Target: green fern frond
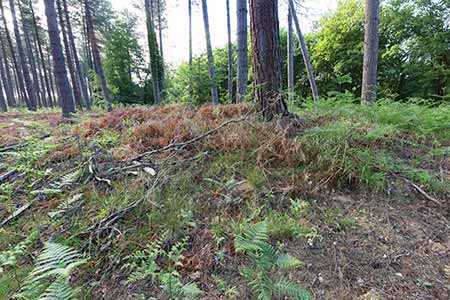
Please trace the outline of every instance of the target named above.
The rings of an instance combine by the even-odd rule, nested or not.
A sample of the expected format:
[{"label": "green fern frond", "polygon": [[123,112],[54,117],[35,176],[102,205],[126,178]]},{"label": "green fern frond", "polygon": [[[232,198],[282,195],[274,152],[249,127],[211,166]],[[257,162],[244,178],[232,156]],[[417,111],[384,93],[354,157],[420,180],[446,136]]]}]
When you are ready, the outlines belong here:
[{"label": "green fern frond", "polygon": [[288,254],[280,254],[277,258],[276,265],[281,269],[289,269],[296,268],[302,265],[302,262],[298,259]]},{"label": "green fern frond", "polygon": [[241,233],[236,235],[235,240],[235,248],[237,252],[247,252],[258,251],[262,250],[262,245],[264,245],[268,239],[268,227],[266,222],[259,222],[245,229]]},{"label": "green fern frond", "polygon": [[14,297],[14,299],[39,300],[73,300],[75,292],[70,285],[69,281],[71,273],[82,264],[86,262],[82,255],[70,247],[51,242],[47,242],[41,254],[37,257],[34,269],[29,273],[26,281],[27,283]]},{"label": "green fern frond", "polygon": [[291,299],[306,300],[311,299],[311,294],[301,287],[296,283],[288,279],[284,278],[283,278],[274,284],[274,292],[275,296],[279,299],[283,299],[287,296]]}]

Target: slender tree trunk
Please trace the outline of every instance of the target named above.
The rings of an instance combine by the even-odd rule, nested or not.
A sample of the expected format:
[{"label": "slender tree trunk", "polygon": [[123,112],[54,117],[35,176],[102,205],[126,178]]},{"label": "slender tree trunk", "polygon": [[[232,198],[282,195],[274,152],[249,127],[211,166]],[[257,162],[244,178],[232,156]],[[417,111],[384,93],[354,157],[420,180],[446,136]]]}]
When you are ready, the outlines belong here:
[{"label": "slender tree trunk", "polygon": [[309,80],[314,101],[319,101],[319,96],[316,82],[309,54],[300,26],[293,0],[289,0],[289,5],[295,26],[301,49]]},{"label": "slender tree trunk", "polygon": [[237,0],[237,90],[236,101],[241,103],[246,94],[247,90],[248,76],[248,41],[247,16],[248,12],[247,7],[247,0]]},{"label": "slender tree trunk", "polygon": [[27,91],[29,106],[30,110],[36,110],[37,103],[36,96],[33,90],[33,86],[28,68],[27,63],[21,39],[20,33],[15,7],[14,0],[9,0],[11,15],[12,13],[12,20],[13,26],[19,58],[22,70],[23,77],[24,79],[25,87]]},{"label": "slender tree trunk", "polygon": [[294,90],[294,55],[293,34],[292,13],[290,8],[289,7],[288,18],[288,26],[287,55],[288,85],[288,91],[289,101],[293,101],[295,97]]},{"label": "slender tree trunk", "polygon": [[161,98],[164,98],[165,92],[165,84],[166,86],[165,79],[165,73],[164,66],[165,68],[164,59],[163,44],[162,29],[163,25],[162,25],[161,4],[161,0],[157,0],[158,21],[159,40],[160,62],[160,68],[159,66],[160,74],[160,88]]},{"label": "slender tree trunk", "polygon": [[190,101],[192,101],[193,95],[193,53],[192,32],[192,0],[188,0],[188,4],[189,22],[189,89]]},{"label": "slender tree trunk", "polygon": [[361,101],[366,104],[371,104],[376,101],[377,73],[378,58],[379,38],[378,28],[379,22],[379,18],[380,0],[365,0],[365,30],[364,53],[363,72]]},{"label": "slender tree trunk", "polygon": [[86,82],[82,70],[77,51],[71,23],[69,14],[68,9],[67,0],[62,0],[63,2],[64,15],[66,20],[68,37],[70,44],[71,52],[75,63],[75,67],[78,77],[78,79],[83,97],[84,103],[87,109],[91,111],[91,101],[89,97]]},{"label": "slender tree trunk", "polygon": [[[5,98],[3,91],[3,87],[4,88],[2,83],[0,80],[0,110],[3,112],[7,112],[8,110],[6,103]],[[6,93],[6,88],[5,91]]]},{"label": "slender tree trunk", "polygon": [[67,76],[67,74],[60,36],[54,0],[44,0],[49,35],[53,60],[54,70],[56,81],[58,88],[58,92],[62,110],[63,117],[70,117],[71,112],[72,110],[70,104],[71,102],[73,105],[72,93],[70,85]]},{"label": "slender tree trunk", "polygon": [[202,7],[204,26],[205,30],[206,44],[207,52],[208,66],[211,83],[211,89],[212,103],[215,105],[219,104],[218,88],[217,87],[215,71],[214,63],[214,59],[211,42],[208,11],[207,0],[202,0]]},{"label": "slender tree trunk", "polygon": [[31,9],[32,18],[34,26],[34,33],[35,39],[37,43],[37,46],[42,67],[42,70],[44,74],[45,89],[47,93],[48,104],[52,107],[53,107],[53,103],[54,101],[49,82],[49,78],[48,73],[45,62],[45,60],[41,43],[38,30],[38,26],[34,11],[33,5],[31,0],[29,2],[30,11]]},{"label": "slender tree trunk", "polygon": [[230,103],[234,103],[233,90],[233,79],[234,75],[233,68],[233,47],[231,37],[231,30],[230,9],[230,5],[229,1],[231,0],[226,0],[227,14],[227,23],[228,45],[228,93],[229,101]]},{"label": "slender tree trunk", "polygon": [[250,0],[250,20],[252,53],[252,63],[255,98],[259,105],[266,120],[270,120],[277,115],[287,115],[288,111],[282,95],[281,89],[282,73],[279,40],[278,0]]},{"label": "slender tree trunk", "polygon": [[15,107],[16,103],[14,93],[13,83],[13,79],[11,75],[10,70],[7,59],[6,48],[3,41],[3,38],[0,34],[0,45],[1,49],[0,66],[1,78],[3,82],[3,84],[5,88],[8,105],[11,107]]},{"label": "slender tree trunk", "polygon": [[59,22],[62,34],[63,40],[64,49],[68,67],[74,95],[75,102],[79,109],[83,111],[83,102],[78,81],[73,63],[72,56],[67,35],[64,14],[62,7],[61,0],[56,0],[57,6],[57,13],[59,18]]},{"label": "slender tree trunk", "polygon": [[96,71],[101,83],[104,96],[105,100],[107,104],[107,110],[112,112],[112,103],[109,90],[107,84],[103,68],[100,53],[98,47],[91,14],[88,0],[84,0],[85,7],[86,19],[87,31],[92,50],[94,64],[96,67]]},{"label": "slender tree trunk", "polygon": [[59,105],[61,108],[61,101],[57,95],[55,94],[56,88],[55,84],[54,75],[55,74],[54,69],[52,65],[52,61],[50,57],[50,53],[51,51],[47,46],[47,58],[49,74],[49,81],[51,89],[52,96],[54,100],[54,106],[55,106]]},{"label": "slender tree trunk", "polygon": [[5,32],[7,41],[11,55],[14,67],[17,77],[17,81],[18,95],[21,101],[21,102],[25,103],[29,108],[29,102],[28,97],[26,94],[24,80],[23,75],[19,66],[19,64],[15,55],[15,51],[10,33],[8,28],[8,24],[5,15],[4,11],[3,0],[0,0],[0,10],[2,17]]},{"label": "slender tree trunk", "polygon": [[150,60],[150,65],[151,71],[154,100],[155,104],[159,104],[161,101],[160,86],[159,82],[160,76],[160,69],[159,71],[160,63],[160,59],[157,42],[154,24],[153,20],[152,5],[151,0],[145,0],[146,14],[147,36],[149,48]]},{"label": "slender tree trunk", "polygon": [[[39,77],[40,86],[39,88],[41,92],[42,102],[43,100],[43,104],[46,108],[51,106],[51,99],[47,97],[46,93],[47,93],[45,84],[45,80],[42,71],[42,62],[39,53],[35,52],[36,57],[35,62],[36,60],[37,69],[36,71]],[[39,48],[36,40],[33,35],[32,40],[33,46],[36,51],[38,51]]]}]

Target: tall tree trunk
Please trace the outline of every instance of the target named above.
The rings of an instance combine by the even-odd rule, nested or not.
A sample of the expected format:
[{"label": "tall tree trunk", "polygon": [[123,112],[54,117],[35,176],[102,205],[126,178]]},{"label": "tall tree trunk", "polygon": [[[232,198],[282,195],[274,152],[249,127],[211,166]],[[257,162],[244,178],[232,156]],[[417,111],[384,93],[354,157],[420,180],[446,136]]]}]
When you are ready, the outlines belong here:
[{"label": "tall tree trunk", "polygon": [[287,54],[287,68],[288,72],[287,76],[288,80],[288,96],[290,101],[293,101],[295,97],[294,90],[294,55],[293,34],[292,13],[291,9],[289,7],[288,12],[288,23]]},{"label": "tall tree trunk", "polygon": [[24,79],[25,87],[27,91],[29,106],[29,110],[36,110],[37,104],[36,96],[33,90],[33,86],[28,68],[27,63],[21,39],[20,33],[15,7],[14,0],[9,0],[11,15],[12,13],[12,20],[13,26],[19,58],[22,70],[23,77]]},{"label": "tall tree trunk", "polygon": [[61,108],[61,101],[57,96],[55,93],[56,88],[55,84],[54,75],[55,74],[51,58],[50,57],[50,53],[51,51],[49,47],[47,47],[47,61],[48,65],[47,65],[49,72],[49,81],[51,89],[53,100],[54,98],[54,106],[55,106],[59,105]]},{"label": "tall tree trunk", "polygon": [[0,56],[0,66],[1,78],[6,91],[6,96],[8,104],[11,107],[15,107],[16,103],[14,93],[13,83],[13,79],[11,75],[10,70],[7,59],[7,55],[6,48],[4,44],[3,38],[0,34],[0,45],[1,49]]},{"label": "tall tree trunk", "polygon": [[26,103],[28,107],[29,106],[29,102],[28,97],[26,94],[24,80],[22,72],[16,57],[15,55],[15,51],[10,33],[8,27],[8,23],[6,19],[4,9],[3,2],[4,1],[0,0],[0,10],[2,17],[5,32],[7,41],[11,55],[14,67],[17,77],[17,84],[19,100],[24,103]]},{"label": "tall tree trunk", "polygon": [[32,83],[33,83],[32,90],[37,102],[38,106],[42,108],[44,101],[41,96],[40,90],[39,79],[37,71],[36,63],[32,47],[29,30],[29,24],[27,24],[23,9],[22,4],[19,0],[18,5],[21,18],[22,22],[22,29],[24,37],[25,43],[26,53],[28,60],[30,68]]},{"label": "tall tree trunk", "polygon": [[105,100],[107,104],[107,110],[112,112],[112,103],[103,68],[100,53],[98,48],[97,41],[92,18],[89,4],[88,0],[84,0],[85,7],[86,21],[86,27],[89,39],[91,46],[95,68],[100,80]]},{"label": "tall tree trunk", "polygon": [[154,100],[155,104],[159,104],[161,102],[160,93],[160,86],[159,82],[160,76],[160,69],[159,71],[160,63],[160,59],[157,42],[154,24],[153,17],[152,8],[152,4],[150,0],[145,0],[146,15],[147,35],[149,49],[150,61],[151,74],[152,78],[152,83]]},{"label": "tall tree trunk", "polygon": [[211,89],[212,102],[215,106],[219,103],[218,90],[216,80],[215,70],[214,63],[214,59],[211,42],[209,22],[208,9],[207,4],[207,0],[202,0],[202,7],[203,17],[205,32],[206,43],[207,53],[208,64],[209,74],[211,82]]},{"label": "tall tree trunk", "polygon": [[188,0],[188,4],[189,22],[189,91],[190,101],[192,101],[193,95],[193,53],[192,32],[192,0]]},{"label": "tall tree trunk", "polygon": [[41,41],[39,36],[37,20],[36,19],[33,6],[31,0],[29,2],[30,11],[31,11],[34,28],[34,34],[38,49],[43,72],[44,74],[45,89],[47,93],[48,104],[52,107],[53,107],[53,103],[54,101],[49,82],[49,76],[47,68],[45,62]]},{"label": "tall tree trunk", "polygon": [[[2,83],[0,80],[0,110],[3,112],[7,112],[8,110],[6,103],[5,98],[3,91],[3,87],[4,88]],[[6,93],[6,88],[5,91]]]},{"label": "tall tree trunk", "polygon": [[247,5],[247,0],[237,0],[237,90],[236,101],[241,103],[247,92],[248,74],[248,45],[247,12],[248,14]]},{"label": "tall tree trunk", "polygon": [[51,46],[51,50],[53,59],[54,70],[56,81],[63,117],[69,117],[72,111],[71,102],[73,105],[72,91],[67,76],[67,74],[60,36],[54,0],[44,0],[46,16],[47,18],[47,24]]},{"label": "tall tree trunk", "polygon": [[297,34],[300,44],[302,54],[306,68],[314,101],[319,101],[319,96],[316,82],[312,66],[311,61],[307,47],[302,33],[293,0],[289,0],[289,5],[295,26]]},{"label": "tall tree trunk", "polygon": [[379,20],[380,0],[365,0],[365,30],[364,53],[362,88],[362,93],[361,97],[364,104],[371,104],[375,102],[377,95],[376,93],[377,79],[378,51],[379,45],[379,35],[378,30]]},{"label": "tall tree trunk", "polygon": [[63,0],[63,5],[64,13],[66,21],[68,37],[70,44],[71,51],[73,59],[75,63],[75,67],[78,77],[78,79],[83,97],[84,103],[87,109],[91,111],[91,102],[89,97],[86,82],[82,70],[77,51],[71,23],[69,14],[68,9],[67,0]]},{"label": "tall tree trunk", "polygon": [[287,105],[284,101],[281,90],[282,72],[279,42],[278,0],[250,0],[250,20],[252,53],[252,63],[255,98],[259,105],[266,120],[270,120],[277,115],[288,115]]},{"label": "tall tree trunk", "polygon": [[234,76],[233,67],[233,47],[231,37],[231,30],[230,9],[230,5],[229,1],[231,0],[226,0],[227,18],[227,24],[228,46],[228,92],[229,102],[232,103],[234,102],[233,91],[233,74]]},{"label": "tall tree trunk", "polygon": [[[39,77],[40,85],[40,89],[42,92],[42,99],[44,106],[49,107],[53,104],[51,104],[51,99],[47,97],[48,94],[46,89],[45,80],[42,71],[42,63],[41,58],[38,52],[36,52],[36,59],[35,59],[37,67],[37,72]],[[33,46],[36,51],[38,51],[39,47],[36,39],[33,36]]]},{"label": "tall tree trunk", "polygon": [[159,70],[160,72],[160,88],[161,98],[164,98],[165,92],[165,84],[166,86],[165,79],[165,71],[164,66],[165,68],[164,59],[163,44],[162,29],[162,25],[161,4],[161,0],[157,0],[158,23],[159,38],[160,64]]},{"label": "tall tree trunk", "polygon": [[78,81],[73,63],[72,56],[67,35],[65,22],[64,13],[62,7],[61,0],[56,0],[60,27],[61,29],[63,40],[64,49],[70,76],[72,85],[72,88],[74,95],[75,102],[80,110],[83,110],[83,102]]}]

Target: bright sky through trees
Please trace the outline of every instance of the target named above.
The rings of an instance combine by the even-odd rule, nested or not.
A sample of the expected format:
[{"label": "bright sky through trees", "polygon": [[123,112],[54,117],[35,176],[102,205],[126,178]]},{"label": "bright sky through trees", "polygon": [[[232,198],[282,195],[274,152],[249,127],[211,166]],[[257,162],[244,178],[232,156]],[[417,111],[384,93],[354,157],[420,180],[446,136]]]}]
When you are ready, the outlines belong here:
[{"label": "bright sky through trees", "polygon": [[[168,9],[167,18],[167,28],[164,33],[165,51],[166,60],[170,63],[176,64],[187,59],[188,47],[188,25],[187,0],[167,0]],[[209,0],[208,5],[210,20],[212,44],[213,48],[224,46],[227,42],[226,13],[226,2],[221,0]],[[318,20],[320,16],[336,7],[338,0],[304,0],[304,10],[298,12],[304,15],[301,22],[305,32],[310,31],[313,27],[313,23]],[[201,15],[201,10],[199,6],[195,6],[194,11],[193,25],[194,35],[193,40],[194,54],[198,54],[205,51],[204,32]],[[128,9],[135,12],[133,5],[137,1],[111,0],[113,5],[117,10]],[[235,29],[236,19],[236,1],[230,1],[232,32],[234,39],[236,35]],[[280,5],[280,19],[282,27],[286,27],[287,21],[287,10],[286,5]],[[142,22],[142,30],[145,30],[144,23]]]}]

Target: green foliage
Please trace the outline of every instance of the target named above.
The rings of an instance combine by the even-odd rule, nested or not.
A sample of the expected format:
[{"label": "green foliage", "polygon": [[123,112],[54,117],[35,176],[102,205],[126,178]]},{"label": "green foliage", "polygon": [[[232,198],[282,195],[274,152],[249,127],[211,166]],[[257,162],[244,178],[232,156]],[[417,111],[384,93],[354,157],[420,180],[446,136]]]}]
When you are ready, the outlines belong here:
[{"label": "green foliage", "polygon": [[50,242],[47,242],[41,254],[36,259],[35,266],[28,276],[26,281],[26,285],[14,296],[14,299],[29,300],[70,300],[75,299],[75,292],[70,283],[70,276],[78,267],[86,262],[78,252],[64,245]]},{"label": "green foliage", "polygon": [[[247,224],[239,227],[235,235],[235,248],[237,252],[242,252],[246,254],[249,260],[249,264],[241,268],[240,272],[258,300],[284,299],[286,296],[293,299],[310,299],[310,294],[296,283],[279,273],[283,271],[299,267],[302,263],[296,258],[282,252],[278,249],[268,243],[268,226],[266,222],[260,222],[255,224]],[[273,274],[277,272],[276,276]]]},{"label": "green foliage", "polygon": [[105,52],[104,67],[106,78],[114,100],[121,103],[148,103],[146,98],[145,83],[143,83],[145,75],[143,66],[145,62],[143,58],[143,52],[139,44],[136,29],[137,18],[126,11],[125,11],[118,16],[115,20],[114,25],[111,31],[107,36],[104,52]]},{"label": "green foliage", "polygon": [[[183,259],[182,253],[186,250],[187,238],[175,244],[167,251],[162,247],[163,239],[161,238],[142,250],[138,250],[125,258],[126,263],[122,267],[132,272],[128,278],[128,282],[133,282],[150,279],[152,284],[159,284],[162,289],[167,293],[168,299],[175,300],[191,300],[196,299],[203,293],[194,282],[184,283],[181,275],[176,268],[182,266],[181,260]],[[157,264],[157,258],[162,258],[167,261],[166,266],[163,267]]]},{"label": "green foliage", "polygon": [[4,270],[14,269],[18,269],[18,259],[26,254],[27,254],[27,250],[33,243],[39,239],[40,235],[39,231],[32,231],[26,238],[11,249],[1,252],[0,253],[0,275],[6,271]]}]

